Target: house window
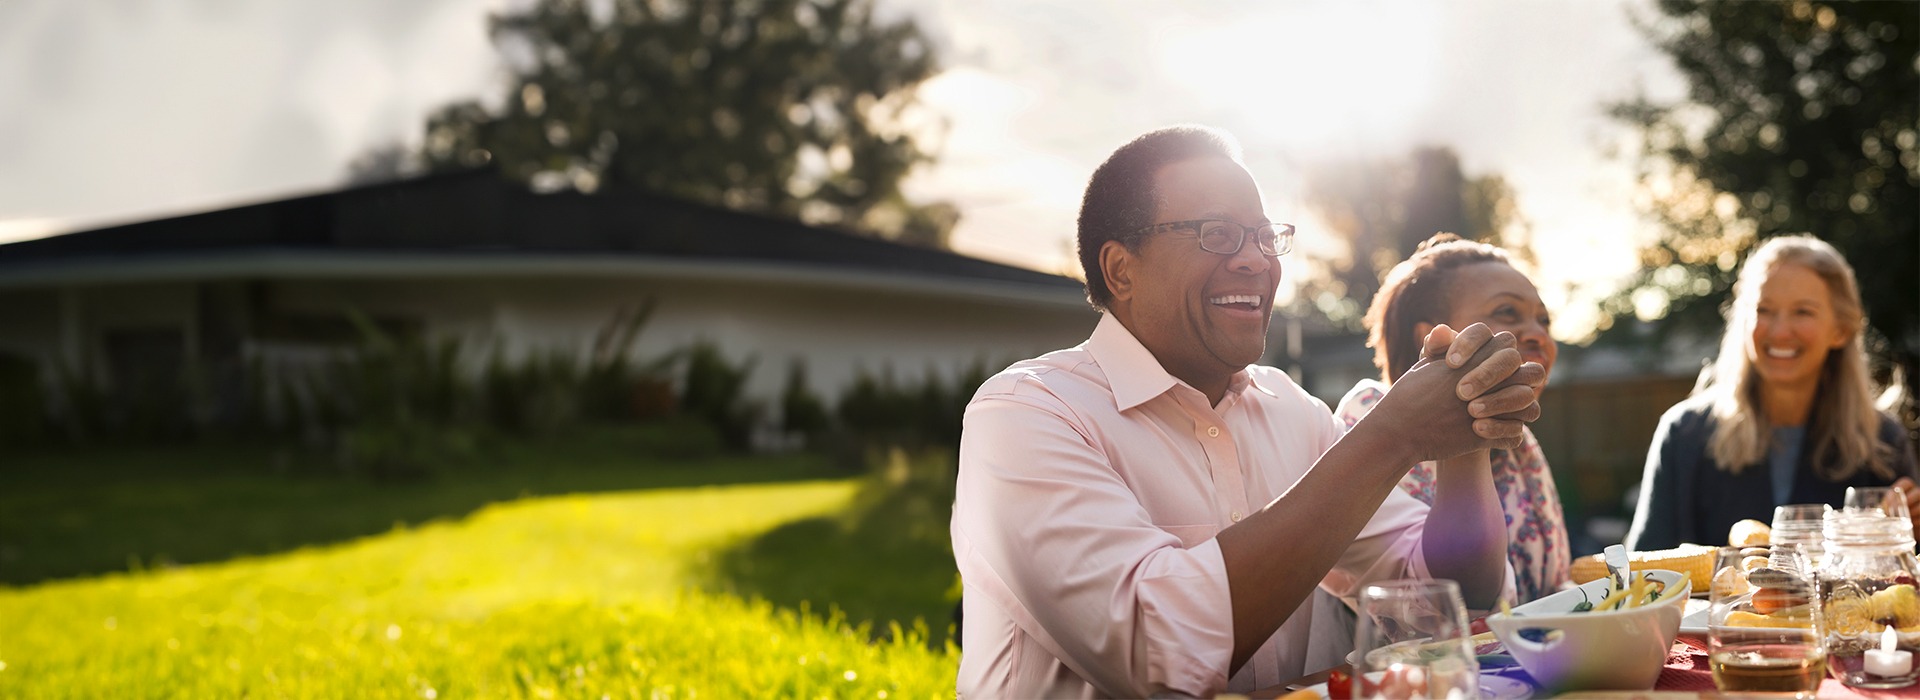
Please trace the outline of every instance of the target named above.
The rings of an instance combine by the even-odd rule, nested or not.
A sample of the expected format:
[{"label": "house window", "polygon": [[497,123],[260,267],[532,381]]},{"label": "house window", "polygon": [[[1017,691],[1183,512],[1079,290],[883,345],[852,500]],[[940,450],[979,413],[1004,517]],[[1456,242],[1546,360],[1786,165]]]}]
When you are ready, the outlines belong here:
[{"label": "house window", "polygon": [[150,397],[169,395],[179,389],[185,367],[185,336],[182,328],[155,328],[107,330],[102,336],[109,377],[115,394],[123,401],[134,401]]}]

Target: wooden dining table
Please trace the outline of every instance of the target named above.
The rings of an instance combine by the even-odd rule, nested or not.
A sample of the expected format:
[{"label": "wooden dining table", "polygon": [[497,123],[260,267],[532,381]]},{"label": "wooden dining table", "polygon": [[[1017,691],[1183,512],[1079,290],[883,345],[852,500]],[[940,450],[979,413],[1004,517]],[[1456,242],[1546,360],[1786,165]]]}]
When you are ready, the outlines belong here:
[{"label": "wooden dining table", "polygon": [[[1666,664],[1651,690],[1627,691],[1575,691],[1552,695],[1541,692],[1525,671],[1516,667],[1502,672],[1502,676],[1522,680],[1537,688],[1533,698],[1561,698],[1567,700],[1624,700],[1638,698],[1650,700],[1712,699],[1790,697],[1779,694],[1722,694],[1717,690],[1707,663],[1706,640],[1681,636],[1670,649]],[[1815,693],[1820,700],[1890,700],[1896,698],[1920,698],[1920,684],[1892,690],[1874,690],[1849,687],[1829,676]],[[1351,666],[1342,665],[1249,694],[1255,699],[1279,697],[1300,688],[1312,687],[1325,682],[1333,670],[1351,673]]]}]

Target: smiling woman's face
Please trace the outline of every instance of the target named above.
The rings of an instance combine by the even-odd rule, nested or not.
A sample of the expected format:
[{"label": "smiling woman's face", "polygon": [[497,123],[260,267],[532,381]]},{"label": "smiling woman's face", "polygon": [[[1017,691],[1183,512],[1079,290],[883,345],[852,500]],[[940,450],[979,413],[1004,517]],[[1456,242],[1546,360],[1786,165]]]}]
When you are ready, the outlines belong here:
[{"label": "smiling woman's face", "polygon": [[1557,345],[1550,335],[1551,315],[1530,280],[1510,265],[1500,262],[1480,262],[1455,269],[1450,283],[1448,325],[1457,330],[1476,322],[1484,323],[1494,331],[1511,331],[1518,343],[1517,347],[1525,360],[1539,363],[1550,375],[1557,353]]},{"label": "smiling woman's face", "polygon": [[1752,318],[1748,356],[1762,382],[1770,386],[1807,389],[1816,386],[1827,355],[1845,344],[1849,338],[1841,326],[1833,307],[1831,291],[1818,274],[1803,266],[1789,263],[1779,265],[1770,271],[1760,287]]}]

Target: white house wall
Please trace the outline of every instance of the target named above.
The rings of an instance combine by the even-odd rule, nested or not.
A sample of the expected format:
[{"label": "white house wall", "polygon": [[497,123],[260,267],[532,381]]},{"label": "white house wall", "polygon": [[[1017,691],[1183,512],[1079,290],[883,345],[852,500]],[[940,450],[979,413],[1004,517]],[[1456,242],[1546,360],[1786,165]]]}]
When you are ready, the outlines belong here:
[{"label": "white house wall", "polygon": [[269,286],[269,311],[333,314],[349,305],[371,315],[415,317],[425,322],[428,333],[469,338],[477,348],[497,338],[510,357],[551,349],[588,350],[595,335],[623,307],[637,307],[650,298],[658,300],[657,312],[635,341],[635,356],[645,359],[685,348],[697,341],[711,341],[731,360],[757,359],[745,390],[749,396],[772,403],[783,387],[792,361],[803,360],[812,389],[832,401],[861,372],[890,372],[898,380],[918,380],[931,369],[948,378],[977,361],[995,370],[1012,361],[1082,342],[1098,318],[1090,309],[1068,305],[1041,306],[903,292],[896,293],[705,281],[543,277],[481,279],[276,281]]}]

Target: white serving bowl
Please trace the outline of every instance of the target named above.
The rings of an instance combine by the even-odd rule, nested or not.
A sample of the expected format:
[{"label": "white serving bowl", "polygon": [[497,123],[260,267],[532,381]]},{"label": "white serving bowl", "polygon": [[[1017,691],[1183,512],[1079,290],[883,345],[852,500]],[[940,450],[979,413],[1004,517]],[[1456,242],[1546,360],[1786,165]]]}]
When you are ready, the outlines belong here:
[{"label": "white serving bowl", "polygon": [[[1511,655],[1549,693],[1577,690],[1647,690],[1654,686],[1674,640],[1691,590],[1688,576],[1673,570],[1647,570],[1667,588],[1659,600],[1642,606],[1620,610],[1571,612],[1583,600],[1599,603],[1610,589],[1610,581],[1604,578],[1515,607],[1510,614],[1495,613],[1486,621]],[[1522,630],[1539,629],[1546,638],[1543,642],[1531,641],[1521,634]],[[1644,572],[1633,571],[1636,580]]]}]

